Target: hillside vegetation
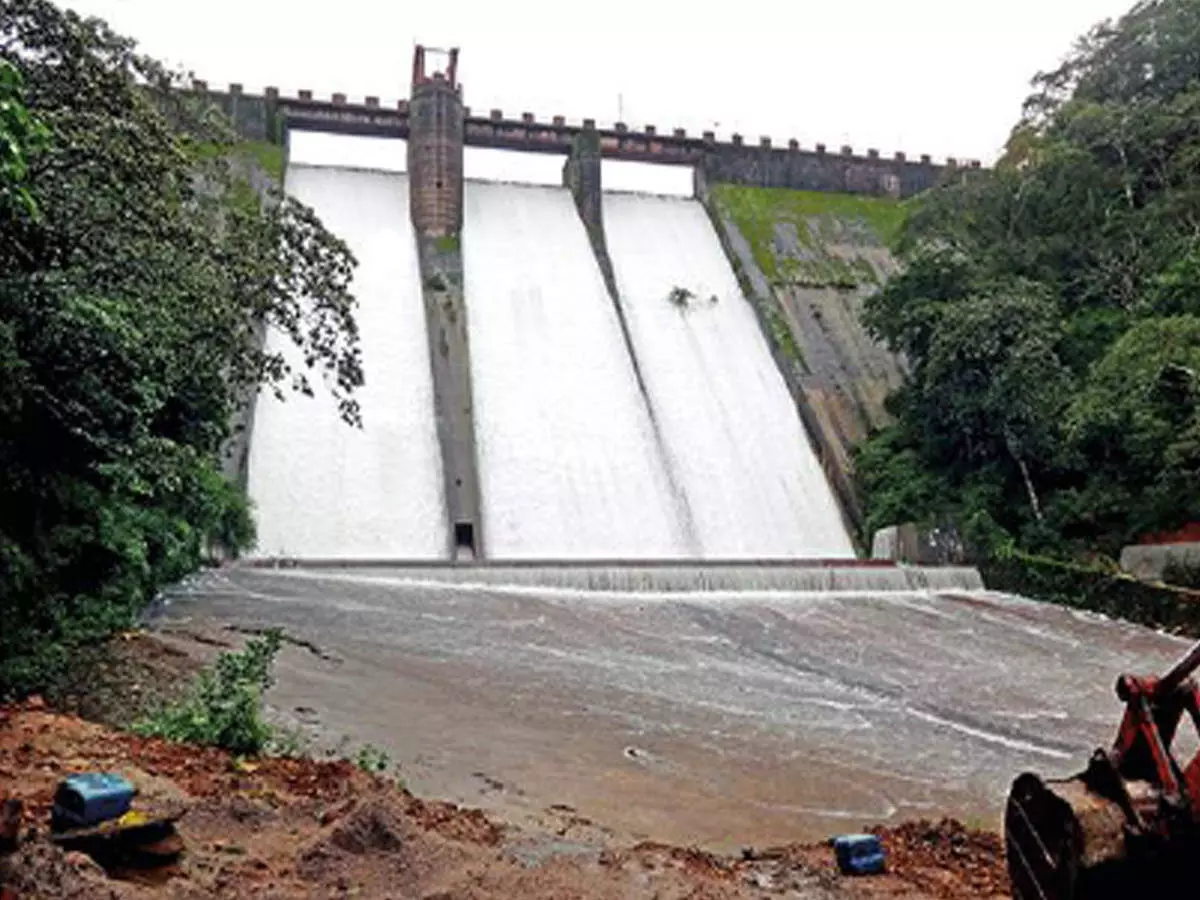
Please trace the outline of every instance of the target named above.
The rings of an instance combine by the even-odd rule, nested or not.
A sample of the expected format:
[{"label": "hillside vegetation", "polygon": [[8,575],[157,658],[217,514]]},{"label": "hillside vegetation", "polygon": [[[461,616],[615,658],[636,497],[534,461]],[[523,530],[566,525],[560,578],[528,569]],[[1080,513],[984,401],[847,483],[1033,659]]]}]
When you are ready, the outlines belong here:
[{"label": "hillside vegetation", "polygon": [[[173,90],[171,75],[97,20],[83,19],[44,0],[10,0],[0,5],[0,405],[0,694],[43,686],[78,645],[126,626],[163,585],[198,567],[210,543],[237,550],[254,539],[246,499],[220,476],[219,456],[237,405],[260,385],[310,392],[310,376],[330,382],[347,422],[359,419],[352,392],[363,382],[349,284],[354,261],[346,247],[324,229],[310,210],[280,195],[254,189],[243,176],[246,153],[219,119]],[[264,351],[257,337],[268,324],[280,328],[297,343],[308,367],[293,371],[281,355]]]},{"label": "hillside vegetation", "polygon": [[868,506],[867,529],[907,520],[954,519],[986,549],[1023,548],[1065,555],[1109,553],[1144,533],[1173,529],[1200,516],[1200,0],[1145,0],[1118,22],[1103,23],[1084,37],[1059,69],[1039,75],[1002,158],[992,170],[962,173],[916,203],[899,243],[903,272],[865,302],[868,327],[908,360],[911,376],[889,402],[897,422],[874,436],[859,453],[858,468]]}]

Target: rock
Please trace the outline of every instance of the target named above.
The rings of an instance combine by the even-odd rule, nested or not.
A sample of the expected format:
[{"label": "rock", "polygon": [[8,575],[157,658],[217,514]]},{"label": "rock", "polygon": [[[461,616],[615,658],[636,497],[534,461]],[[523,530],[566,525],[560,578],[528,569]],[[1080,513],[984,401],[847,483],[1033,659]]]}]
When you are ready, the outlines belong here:
[{"label": "rock", "polygon": [[65,862],[73,869],[81,875],[97,878],[107,878],[106,874],[101,866],[91,857],[85,853],[78,851],[70,851],[65,853]]},{"label": "rock", "polygon": [[335,847],[351,854],[362,854],[373,851],[392,852],[399,850],[403,845],[401,821],[395,812],[381,800],[373,800],[362,804],[333,829],[330,840]]}]

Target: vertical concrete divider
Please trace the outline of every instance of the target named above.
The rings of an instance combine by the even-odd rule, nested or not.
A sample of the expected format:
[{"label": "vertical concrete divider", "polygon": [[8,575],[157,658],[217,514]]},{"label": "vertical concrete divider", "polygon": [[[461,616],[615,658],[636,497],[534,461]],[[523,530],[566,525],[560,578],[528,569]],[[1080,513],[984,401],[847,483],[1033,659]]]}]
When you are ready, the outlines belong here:
[{"label": "vertical concrete divider", "polygon": [[484,541],[474,424],[469,339],[462,256],[463,205],[463,159],[465,114],[456,77],[457,50],[451,50],[448,70],[430,75],[425,72],[425,48],[417,46],[414,56],[412,91],[409,103],[408,167],[410,190],[410,211],[417,243],[432,370],[437,431],[441,450],[451,558],[462,561],[484,557]]},{"label": "vertical concrete divider", "polygon": [[774,329],[789,327],[772,292],[770,283],[755,261],[747,243],[734,224],[723,215],[708,188],[709,175],[700,165],[694,169],[694,194],[706,211],[743,292],[754,311],[773,358],[795,403],[799,416],[833,491],[848,531],[859,555],[866,555],[859,534],[862,518],[862,508],[851,473],[837,464],[837,456],[809,403],[798,370],[801,364],[789,357]]},{"label": "vertical concrete divider", "polygon": [[599,133],[593,128],[586,128],[572,139],[571,150],[563,170],[563,183],[572,193],[576,206],[589,238],[596,260],[609,293],[616,304],[618,293],[614,271],[607,247],[603,224],[601,153]]}]

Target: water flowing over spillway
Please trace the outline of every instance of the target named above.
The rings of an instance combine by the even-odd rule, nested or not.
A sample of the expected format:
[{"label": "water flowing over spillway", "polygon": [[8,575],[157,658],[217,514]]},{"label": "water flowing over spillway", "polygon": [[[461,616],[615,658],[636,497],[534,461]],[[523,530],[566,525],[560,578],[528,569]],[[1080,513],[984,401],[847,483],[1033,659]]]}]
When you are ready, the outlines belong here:
[{"label": "water flowing over spillway", "polygon": [[[655,416],[665,440],[669,465],[686,494],[705,558],[852,557],[853,549],[834,498],[781,375],[702,206],[694,200],[609,193],[604,198],[605,229],[621,298]],[[675,287],[690,292],[683,304],[669,299]]]},{"label": "water flowing over spillway", "polygon": [[[846,558],[854,556],[841,516],[778,368],[702,207],[694,200],[619,194],[604,197],[605,230],[620,297],[614,303],[571,195],[565,188],[467,182],[462,246],[484,557],[493,560],[589,560]],[[441,560],[449,556],[449,537],[424,304],[405,174],[293,165],[286,178],[287,192],[314,208],[329,229],[346,241],[359,261],[354,284],[366,382],[358,394],[365,424],[361,432],[342,423],[319,374],[311,377],[317,397],[258,398],[249,456],[248,490],[258,512],[259,558]],[[267,343],[303,371],[301,356],[282,333],[268,333]],[[689,292],[682,305],[669,299],[675,287]]]},{"label": "water flowing over spillway", "polygon": [[[344,424],[318,374],[311,377],[316,397],[290,396],[282,403],[266,392],[258,399],[249,459],[248,490],[257,510],[259,541],[256,553],[260,557],[436,559],[449,555],[440,458],[435,426],[432,384],[419,270],[409,212],[407,176],[387,173],[291,166],[285,179],[288,193],[314,208],[326,226],[348,244],[360,263],[351,289],[357,298],[365,384],[357,393],[365,425],[361,431]],[[285,335],[270,332],[267,348],[282,351],[297,370],[303,371],[303,360]]]},{"label": "water flowing over spillway", "polygon": [[654,434],[614,308],[569,191],[559,188],[468,182],[465,189],[464,265],[486,556],[499,559],[544,558],[572,559],[681,557],[692,553]]}]

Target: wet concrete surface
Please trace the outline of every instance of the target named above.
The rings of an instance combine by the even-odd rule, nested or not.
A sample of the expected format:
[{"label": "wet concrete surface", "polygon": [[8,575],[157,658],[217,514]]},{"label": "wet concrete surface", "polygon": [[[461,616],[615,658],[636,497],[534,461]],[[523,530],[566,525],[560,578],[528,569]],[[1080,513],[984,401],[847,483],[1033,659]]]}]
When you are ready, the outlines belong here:
[{"label": "wet concrete surface", "polygon": [[176,639],[277,625],[292,639],[279,660],[271,704],[314,730],[325,745],[369,743],[388,750],[413,792],[488,809],[509,821],[580,837],[648,838],[720,849],[803,840],[908,818],[950,815],[995,828],[1011,778],[1028,768],[1051,775],[1077,771],[1095,747],[1111,742],[1122,710],[1112,690],[1118,673],[1162,671],[1186,649],[1187,643],[1137,627],[1001,595],[923,592],[810,594],[793,592],[625,593],[416,581],[401,572],[231,569],[202,574],[171,592],[154,625]]}]

